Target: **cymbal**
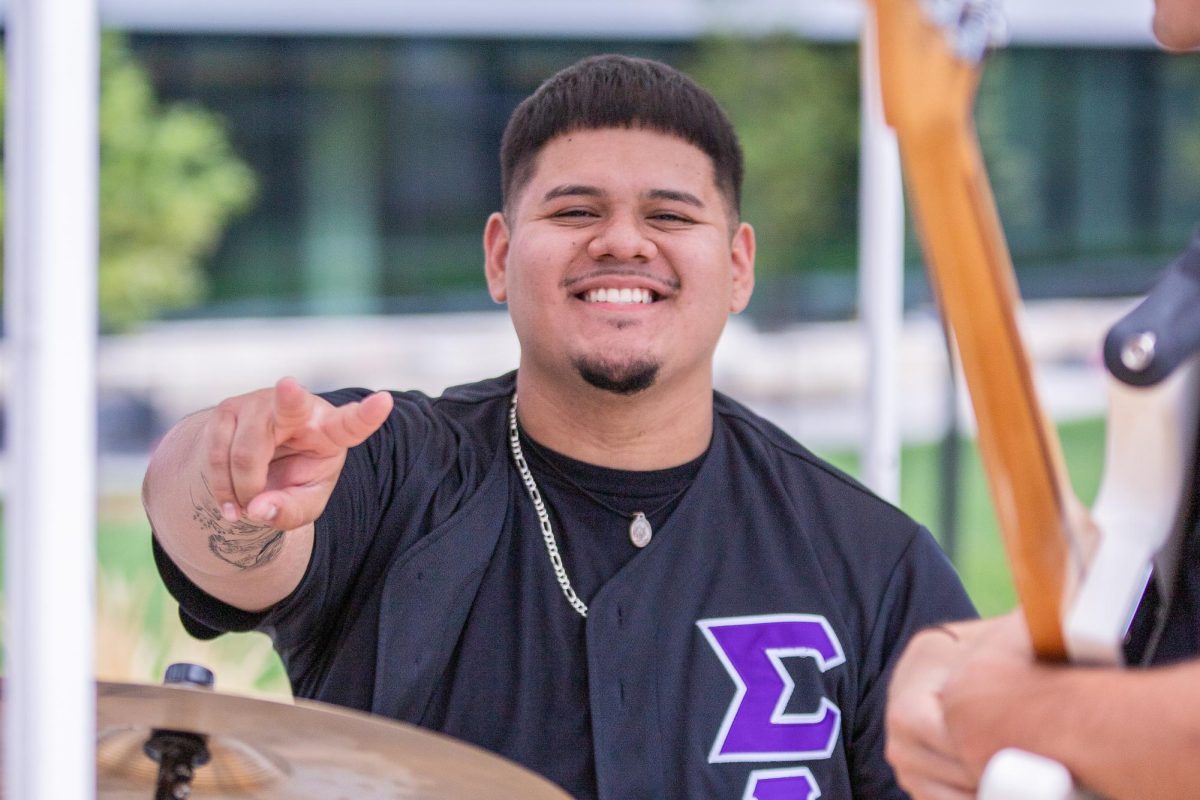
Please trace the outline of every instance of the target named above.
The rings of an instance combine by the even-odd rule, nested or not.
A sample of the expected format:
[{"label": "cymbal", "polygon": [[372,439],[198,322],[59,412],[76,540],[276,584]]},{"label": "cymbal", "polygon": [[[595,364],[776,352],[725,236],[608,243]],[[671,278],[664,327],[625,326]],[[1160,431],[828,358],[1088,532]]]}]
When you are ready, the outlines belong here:
[{"label": "cymbal", "polygon": [[211,762],[195,769],[191,800],[233,800],[277,798],[316,800],[383,798],[402,800],[444,800],[485,797],[494,800],[569,800],[568,795],[549,781],[488,751],[418,727],[309,700],[292,704],[225,694],[197,688],[99,682],[97,686],[97,763],[98,797],[102,800],[147,800],[153,797],[158,765],[141,751],[153,728],[185,731],[207,736]]}]

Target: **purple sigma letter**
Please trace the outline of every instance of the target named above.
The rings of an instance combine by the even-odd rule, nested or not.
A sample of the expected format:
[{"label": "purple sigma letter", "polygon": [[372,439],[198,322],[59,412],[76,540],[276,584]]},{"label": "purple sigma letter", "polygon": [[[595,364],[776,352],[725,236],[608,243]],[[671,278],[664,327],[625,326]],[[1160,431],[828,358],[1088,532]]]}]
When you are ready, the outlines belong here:
[{"label": "purple sigma letter", "polygon": [[821,793],[810,770],[804,767],[757,770],[751,772],[742,800],[815,800],[820,797]]},{"label": "purple sigma letter", "polygon": [[[845,661],[840,643],[824,617],[804,614],[779,614],[701,620],[697,622],[735,684],[736,691],[709,755],[710,763],[733,761],[784,761],[829,758],[840,731],[840,709],[823,695],[812,712],[785,714],[795,684],[781,661],[787,657],[811,657],[822,672]],[[757,800],[768,800],[761,792]]]}]

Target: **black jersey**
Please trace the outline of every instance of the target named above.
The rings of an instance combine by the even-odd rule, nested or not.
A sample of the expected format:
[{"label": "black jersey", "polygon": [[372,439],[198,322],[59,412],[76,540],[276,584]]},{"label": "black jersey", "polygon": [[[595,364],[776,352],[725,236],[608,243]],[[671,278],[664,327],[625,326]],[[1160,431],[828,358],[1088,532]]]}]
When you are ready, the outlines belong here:
[{"label": "black jersey", "polygon": [[[298,696],[333,702],[421,724],[488,747],[552,778],[577,797],[648,798],[904,797],[883,757],[884,705],[888,673],[907,640],[923,626],[975,613],[949,563],[925,530],[735,402],[716,393],[713,437],[707,453],[687,471],[644,476],[659,487],[644,497],[671,500],[645,549],[600,545],[609,555],[592,553],[596,537],[620,537],[628,522],[580,497],[544,470],[535,474],[550,506],[570,577],[589,606],[587,621],[568,605],[550,566],[536,514],[507,450],[506,413],[515,380],[510,376],[447,391],[440,399],[400,393],[387,424],[351,454],[317,531],[309,570],[293,594],[264,614],[245,614],[202,594],[160,554],[160,567],[189,628],[199,635],[257,627],[271,634]],[[582,477],[589,493],[637,475],[600,473]],[[366,394],[357,390],[330,396],[340,403]],[[691,482],[676,501],[670,493]]]}]

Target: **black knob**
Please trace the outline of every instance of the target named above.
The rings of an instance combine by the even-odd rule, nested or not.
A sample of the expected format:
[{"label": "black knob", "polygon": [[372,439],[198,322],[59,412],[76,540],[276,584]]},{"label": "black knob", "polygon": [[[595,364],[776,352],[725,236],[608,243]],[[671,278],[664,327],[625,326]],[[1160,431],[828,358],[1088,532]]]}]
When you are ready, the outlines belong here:
[{"label": "black knob", "polygon": [[163,681],[164,685],[188,685],[200,688],[212,688],[215,682],[214,673],[201,665],[183,662],[170,664],[166,669]]}]

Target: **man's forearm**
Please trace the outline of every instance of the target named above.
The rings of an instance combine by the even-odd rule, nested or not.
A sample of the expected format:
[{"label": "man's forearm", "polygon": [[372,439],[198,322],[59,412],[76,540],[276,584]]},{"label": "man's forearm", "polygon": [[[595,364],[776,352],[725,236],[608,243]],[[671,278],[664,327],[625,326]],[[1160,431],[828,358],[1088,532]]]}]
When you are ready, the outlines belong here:
[{"label": "man's forearm", "polygon": [[143,486],[143,501],[155,535],[168,555],[192,581],[209,593],[233,605],[254,611],[268,606],[290,593],[302,575],[311,551],[311,527],[287,533],[273,526],[243,518],[231,521],[224,517],[204,474],[202,436],[210,412],[200,412],[181,421],[164,438],[151,459]]},{"label": "man's forearm", "polygon": [[970,664],[943,689],[942,699],[952,737],[960,744],[964,755],[978,770],[994,750],[1011,745],[1050,757],[1066,765],[1084,786],[1114,800],[1200,798],[1200,770],[1195,767],[1200,748],[1200,660],[1177,666],[1138,670],[988,662]]}]

